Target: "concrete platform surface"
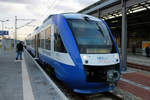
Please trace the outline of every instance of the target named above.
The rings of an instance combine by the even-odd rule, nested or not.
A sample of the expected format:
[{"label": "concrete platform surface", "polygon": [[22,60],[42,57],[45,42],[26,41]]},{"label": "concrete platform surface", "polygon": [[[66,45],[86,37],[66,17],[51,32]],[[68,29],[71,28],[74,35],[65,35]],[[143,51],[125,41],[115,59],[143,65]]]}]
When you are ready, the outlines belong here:
[{"label": "concrete platform surface", "polygon": [[127,60],[127,62],[136,64],[143,65],[149,67],[150,67],[150,57],[143,56],[135,55],[128,55]]},{"label": "concrete platform surface", "polygon": [[68,100],[67,98],[60,90],[53,82],[46,74],[41,68],[29,54],[25,49],[24,55],[25,61],[26,62],[27,68],[30,78],[32,89],[35,100]]},{"label": "concrete platform surface", "polygon": [[6,52],[8,51],[2,52],[1,50],[0,55],[0,100],[23,100],[23,92],[22,81],[22,77],[21,62],[15,62],[15,53],[14,51]]},{"label": "concrete platform surface", "polygon": [[[24,55],[22,61],[16,61],[15,58],[16,55],[15,50],[11,50],[13,51],[4,51],[0,53],[0,100],[67,100],[67,99],[64,94],[59,92],[61,92],[53,82],[50,79],[49,80],[47,75],[46,77],[43,71],[32,63],[26,64],[25,60],[24,59]],[[30,59],[30,62],[32,62],[30,57],[26,59]]]}]

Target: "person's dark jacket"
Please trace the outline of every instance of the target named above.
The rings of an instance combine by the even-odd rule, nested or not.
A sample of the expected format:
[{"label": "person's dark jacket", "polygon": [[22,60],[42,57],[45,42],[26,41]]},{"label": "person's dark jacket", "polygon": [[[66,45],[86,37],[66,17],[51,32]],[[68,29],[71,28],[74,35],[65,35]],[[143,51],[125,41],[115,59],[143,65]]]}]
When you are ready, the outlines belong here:
[{"label": "person's dark jacket", "polygon": [[20,43],[19,44],[18,43],[16,47],[17,51],[23,51],[23,45],[24,44]]},{"label": "person's dark jacket", "polygon": [[150,51],[149,52],[149,47],[147,46],[145,50],[146,50],[146,53],[149,53]]},{"label": "person's dark jacket", "polygon": [[148,45],[145,49],[146,55],[148,57],[150,57],[150,47]]}]

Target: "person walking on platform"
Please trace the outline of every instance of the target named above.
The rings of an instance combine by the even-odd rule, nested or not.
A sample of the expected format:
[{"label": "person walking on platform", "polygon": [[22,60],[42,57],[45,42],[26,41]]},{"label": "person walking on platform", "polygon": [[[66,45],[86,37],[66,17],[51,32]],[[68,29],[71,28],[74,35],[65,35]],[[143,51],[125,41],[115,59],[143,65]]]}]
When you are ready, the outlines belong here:
[{"label": "person walking on platform", "polygon": [[146,56],[149,57],[150,57],[150,46],[148,46],[145,48]]},{"label": "person walking on platform", "polygon": [[17,61],[19,56],[20,56],[20,60],[22,60],[22,56],[23,48],[23,41],[20,41],[16,46],[16,50],[17,54],[16,59]]}]

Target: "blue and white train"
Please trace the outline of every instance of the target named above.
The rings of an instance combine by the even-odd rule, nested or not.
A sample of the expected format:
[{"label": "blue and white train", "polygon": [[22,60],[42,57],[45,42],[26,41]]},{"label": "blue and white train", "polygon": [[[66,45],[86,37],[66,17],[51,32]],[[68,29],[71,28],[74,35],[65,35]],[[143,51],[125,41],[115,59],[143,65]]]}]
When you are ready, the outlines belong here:
[{"label": "blue and white train", "polygon": [[36,57],[38,57],[43,64],[49,64],[54,70],[57,78],[60,80],[75,92],[80,93],[92,93],[105,92],[114,89],[120,77],[121,72],[121,68],[119,52],[111,32],[108,26],[104,20],[93,17],[88,15],[75,13],[68,13],[64,14],[60,14],[50,15],[47,19],[43,21],[43,24],[35,29],[34,32],[27,37],[27,49]]}]

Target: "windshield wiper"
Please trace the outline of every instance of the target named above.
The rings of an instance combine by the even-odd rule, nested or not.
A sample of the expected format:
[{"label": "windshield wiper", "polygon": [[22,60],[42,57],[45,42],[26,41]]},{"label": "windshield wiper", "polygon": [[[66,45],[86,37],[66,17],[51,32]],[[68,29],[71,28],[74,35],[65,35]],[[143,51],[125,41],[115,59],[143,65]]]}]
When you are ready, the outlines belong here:
[{"label": "windshield wiper", "polygon": [[101,33],[104,38],[104,34],[103,31],[102,31],[100,26],[99,26],[97,22],[96,24],[98,28],[97,30]]}]

